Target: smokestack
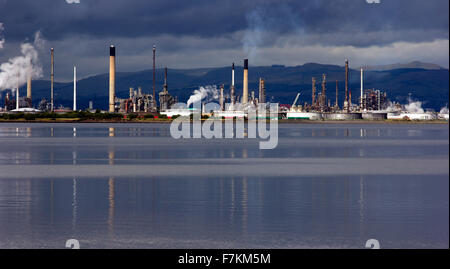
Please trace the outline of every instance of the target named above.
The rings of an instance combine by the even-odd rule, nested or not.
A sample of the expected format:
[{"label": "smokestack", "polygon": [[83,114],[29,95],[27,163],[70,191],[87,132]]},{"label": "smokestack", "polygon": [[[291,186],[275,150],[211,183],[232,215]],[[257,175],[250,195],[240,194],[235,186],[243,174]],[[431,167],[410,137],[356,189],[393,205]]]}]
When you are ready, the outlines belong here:
[{"label": "smokestack", "polygon": [[322,109],[324,109],[326,105],[326,76],[324,73],[322,76],[322,89],[321,100],[322,98],[321,103]]},{"label": "smokestack", "polygon": [[51,110],[53,113],[54,109],[54,48],[51,48]]},{"label": "smokestack", "polygon": [[74,80],[73,85],[74,89],[73,98],[73,111],[76,111],[77,110],[76,99],[77,98],[76,91],[76,85],[77,81],[76,76],[76,66],[74,66]]},{"label": "smokestack", "polygon": [[232,68],[232,82],[230,92],[231,103],[234,104],[235,102],[235,76],[234,63],[233,61]]},{"label": "smokestack", "polygon": [[312,107],[316,106],[315,105],[316,93],[315,82],[316,82],[314,77],[312,77]]},{"label": "smokestack", "polygon": [[248,102],[248,59],[244,59],[244,70],[243,85],[243,89],[242,104],[247,104]]},{"label": "smokestack", "polygon": [[153,108],[156,108],[156,103],[155,86],[155,74],[156,70],[155,69],[156,53],[156,47],[157,46],[153,45],[153,101],[154,105],[153,103]]},{"label": "smokestack", "polygon": [[363,104],[363,68],[361,68],[361,91],[360,89],[361,93],[359,94],[361,94],[360,99],[361,97],[360,101],[360,105],[362,110]]},{"label": "smokestack", "polygon": [[115,112],[115,75],[116,71],[115,54],[115,48],[112,44],[110,47],[110,62],[109,81],[109,112]]},{"label": "smokestack", "polygon": [[348,97],[348,75],[349,77],[348,68],[348,59],[346,59],[345,62],[345,101],[347,105],[346,104],[346,109],[348,113],[349,108]]},{"label": "smokestack", "polygon": [[30,101],[31,103],[32,97],[32,82],[31,75],[32,74],[28,73],[27,82],[27,97]]},{"label": "smokestack", "polygon": [[338,102],[338,82],[336,79],[336,99],[335,104],[336,108],[339,107]]},{"label": "smokestack", "polygon": [[352,97],[351,90],[349,90],[349,104],[348,102],[349,106],[348,104],[348,111],[351,107],[352,101],[351,103],[352,99]]},{"label": "smokestack", "polygon": [[19,103],[19,72],[17,75],[17,86],[16,91],[17,89],[16,94],[16,109],[18,110],[20,108]]}]

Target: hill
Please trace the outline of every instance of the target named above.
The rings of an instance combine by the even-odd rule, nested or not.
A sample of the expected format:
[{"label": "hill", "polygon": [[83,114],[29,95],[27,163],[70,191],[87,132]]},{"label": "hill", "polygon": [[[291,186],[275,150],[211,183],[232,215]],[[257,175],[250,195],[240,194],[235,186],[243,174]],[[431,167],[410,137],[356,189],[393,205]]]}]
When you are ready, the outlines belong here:
[{"label": "hill", "polygon": [[[344,84],[345,74],[343,66],[309,63],[303,65],[288,67],[279,65],[269,66],[249,66],[249,91],[254,90],[257,95],[259,77],[263,77],[266,81],[266,93],[269,101],[290,104],[300,90],[302,94],[299,103],[311,100],[311,78],[316,77],[316,86],[320,91],[323,72],[327,75],[327,94],[334,102],[335,98],[336,80],[338,80],[339,94],[339,102],[342,106],[344,91]],[[449,102],[449,70],[443,69],[403,68],[398,69],[379,71],[365,71],[364,88],[373,88],[386,91],[390,100],[405,103],[410,92],[413,98],[424,102],[424,107],[438,110]],[[231,81],[231,67],[220,67],[218,68],[184,69],[168,69],[168,76],[169,93],[178,96],[179,101],[186,102],[192,92],[200,86],[225,84],[225,94],[228,94]],[[82,109],[87,108],[90,100],[92,100],[95,108],[106,109],[108,101],[108,74],[102,74],[79,80],[77,83],[78,107]],[[138,72],[116,73],[116,96],[123,98],[128,97],[129,87],[142,86],[144,93],[152,93],[152,70],[145,70]],[[73,89],[72,83],[55,83],[55,106],[63,105],[71,107],[72,103]],[[36,106],[42,98],[49,98],[50,90],[50,81],[36,80],[33,84],[33,102]],[[356,102],[360,89],[360,70],[350,70],[350,89],[353,95],[353,102]],[[243,68],[239,65],[236,69],[236,94],[242,93],[242,86]],[[163,81],[163,70],[158,69],[156,79],[156,92],[161,92]],[[21,90],[22,94],[26,91],[25,86]],[[4,95],[2,94],[2,104]]]}]

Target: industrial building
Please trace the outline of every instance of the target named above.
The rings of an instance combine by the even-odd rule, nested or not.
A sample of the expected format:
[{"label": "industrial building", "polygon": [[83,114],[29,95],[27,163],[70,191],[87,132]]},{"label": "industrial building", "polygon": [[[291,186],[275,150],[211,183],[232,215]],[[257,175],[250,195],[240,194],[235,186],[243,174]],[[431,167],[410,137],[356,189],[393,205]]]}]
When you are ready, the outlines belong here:
[{"label": "industrial building", "polygon": [[[391,107],[386,93],[378,89],[364,89],[364,71],[361,67],[360,92],[356,102],[352,103],[352,91],[349,87],[349,62],[346,58],[344,71],[342,75],[345,82],[345,90],[344,99],[339,103],[339,95],[338,80],[336,80],[335,99],[327,96],[327,74],[322,74],[320,80],[315,77],[311,77],[311,102],[306,101],[302,104],[296,105],[302,93],[298,93],[292,105],[287,109],[280,107],[281,115],[289,119],[332,120],[343,120],[366,119],[374,120],[393,119],[434,119],[438,116],[428,112],[422,113],[406,112],[405,107],[397,104]],[[156,47],[153,45],[153,84],[152,93],[144,93],[142,87],[129,87],[129,95],[125,97],[116,96],[116,47],[112,44],[109,48],[109,80],[108,113],[160,113],[171,117],[175,115],[190,115],[195,112],[195,109],[172,107],[178,102],[178,98],[169,94],[168,83],[168,68],[164,68],[164,83],[160,92],[156,93]],[[267,114],[269,107],[261,105],[266,103],[267,96],[265,78],[259,76],[259,87],[255,90],[249,89],[249,60],[244,58],[243,67],[243,81],[241,94],[237,93],[235,83],[235,66],[232,62],[231,73],[231,84],[229,90],[229,94],[225,93],[225,86],[221,84],[219,90],[219,109],[215,111],[205,111],[202,106],[202,113],[216,117],[235,118],[248,117],[249,112],[259,115]],[[31,76],[27,80],[27,96],[19,96],[19,86],[6,93],[4,107],[6,111],[19,111],[19,109],[32,109],[32,85]],[[65,108],[55,109],[54,88],[54,49],[50,48],[51,62],[50,69],[50,98],[41,100],[38,106],[40,111],[70,111]],[[74,68],[73,111],[77,110],[76,66]],[[446,113],[441,114],[440,118],[445,118]],[[90,110],[93,111],[93,106],[90,102]]]},{"label": "industrial building", "polygon": [[364,90],[363,79],[363,71],[361,68],[361,86],[360,90],[361,94],[359,98],[359,104],[352,103],[352,98],[351,91],[349,88],[349,62],[347,58],[345,61],[345,91],[344,100],[341,107],[339,104],[338,99],[338,81],[336,81],[336,95],[333,107],[330,100],[326,94],[326,74],[322,74],[321,92],[317,94],[316,83],[316,78],[312,76],[312,96],[311,103],[304,102],[304,105],[296,105],[299,97],[300,93],[296,96],[294,103],[286,114],[287,119],[307,119],[316,120],[320,119],[333,120],[343,120],[366,119],[378,120],[387,118],[387,112],[385,111],[387,107],[388,101],[386,93],[379,90],[371,89]]}]

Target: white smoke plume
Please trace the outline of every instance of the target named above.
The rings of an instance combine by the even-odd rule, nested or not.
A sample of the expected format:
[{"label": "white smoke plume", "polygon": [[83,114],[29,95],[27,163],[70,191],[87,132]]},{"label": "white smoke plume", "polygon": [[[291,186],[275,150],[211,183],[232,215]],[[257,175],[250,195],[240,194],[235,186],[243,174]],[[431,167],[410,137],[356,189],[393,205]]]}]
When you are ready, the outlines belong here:
[{"label": "white smoke plume", "polygon": [[67,0],[65,1],[69,4],[79,4],[80,2],[80,0]]},{"label": "white smoke plume", "polygon": [[406,112],[407,111],[411,113],[423,113],[425,112],[423,108],[422,107],[422,102],[420,101],[414,101],[410,98],[408,98],[409,103],[405,105]]},{"label": "white smoke plume", "polygon": [[8,62],[2,63],[0,66],[0,90],[9,89],[13,89],[26,83],[28,77],[30,76],[33,78],[38,78],[42,77],[43,70],[38,58],[38,53],[35,48],[43,45],[43,41],[41,37],[40,32],[35,33],[35,39],[33,44],[29,43],[25,43],[21,44],[21,51],[22,55],[9,59]]},{"label": "white smoke plume", "polygon": [[4,30],[3,24],[1,22],[0,25],[0,49],[2,49],[4,45],[5,41],[4,37],[3,39],[1,35],[3,30]]},{"label": "white smoke plume", "polygon": [[205,99],[206,102],[210,101],[214,99],[218,99],[219,97],[219,90],[218,90],[216,85],[209,85],[204,87],[200,87],[198,90],[194,90],[194,92],[190,97],[187,102],[187,107],[196,102],[198,102],[204,99]]}]

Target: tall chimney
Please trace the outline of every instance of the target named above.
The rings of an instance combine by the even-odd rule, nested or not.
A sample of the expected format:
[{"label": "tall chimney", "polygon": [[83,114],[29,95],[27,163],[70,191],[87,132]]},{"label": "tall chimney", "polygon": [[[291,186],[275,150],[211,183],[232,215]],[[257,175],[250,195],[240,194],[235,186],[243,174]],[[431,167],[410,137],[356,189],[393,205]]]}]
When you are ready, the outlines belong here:
[{"label": "tall chimney", "polygon": [[109,112],[115,112],[115,75],[116,71],[115,54],[115,48],[112,44],[110,47],[110,62],[109,81]]},{"label": "tall chimney", "polygon": [[346,59],[345,62],[345,103],[347,104],[346,107],[347,112],[349,111],[348,94],[348,75],[349,77],[348,68],[348,59]]},{"label": "tall chimney", "polygon": [[243,89],[242,104],[247,104],[248,102],[248,59],[244,59],[244,65],[243,82]]},{"label": "tall chimney", "polygon": [[27,75],[27,97],[30,101],[31,103],[32,97],[32,80],[31,75],[29,72]]},{"label": "tall chimney", "polygon": [[54,48],[51,48],[51,110],[53,113],[54,109]]},{"label": "tall chimney", "polygon": [[16,109],[18,110],[20,108],[19,103],[20,105],[19,90],[19,72],[17,75],[17,81],[16,96]]},{"label": "tall chimney", "polygon": [[155,75],[156,69],[155,70],[156,53],[156,47],[157,46],[153,45],[153,109],[157,108],[156,107],[156,102],[155,85]]},{"label": "tall chimney", "polygon": [[74,77],[73,86],[74,90],[73,97],[73,111],[76,111],[77,109],[76,100],[77,96],[76,91],[77,82],[76,75],[76,66],[74,66]]},{"label": "tall chimney", "polygon": [[311,103],[312,107],[315,107],[315,102],[316,104],[315,98],[316,100],[316,92],[315,83],[316,81],[314,77],[312,77],[312,105]]},{"label": "tall chimney", "polygon": [[165,67],[165,72],[164,83],[164,87],[163,85],[164,89],[164,92],[167,93],[168,91],[167,76],[167,67]]},{"label": "tall chimney", "polygon": [[321,108],[324,109],[326,105],[326,76],[324,73],[322,76],[322,89],[321,100],[322,98],[321,103]]},{"label": "tall chimney", "polygon": [[348,110],[350,110],[352,103],[352,97],[351,90],[349,90],[349,97]]},{"label": "tall chimney", "polygon": [[339,107],[338,102],[338,82],[336,79],[336,99],[335,104],[336,108]]},{"label": "tall chimney", "polygon": [[235,104],[235,72],[234,63],[233,61],[232,68],[232,82],[230,92],[231,104]]},{"label": "tall chimney", "polygon": [[361,94],[360,99],[360,106],[362,110],[363,106],[363,68],[361,68],[361,90],[360,88],[361,93],[359,94]]}]

